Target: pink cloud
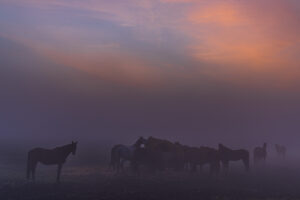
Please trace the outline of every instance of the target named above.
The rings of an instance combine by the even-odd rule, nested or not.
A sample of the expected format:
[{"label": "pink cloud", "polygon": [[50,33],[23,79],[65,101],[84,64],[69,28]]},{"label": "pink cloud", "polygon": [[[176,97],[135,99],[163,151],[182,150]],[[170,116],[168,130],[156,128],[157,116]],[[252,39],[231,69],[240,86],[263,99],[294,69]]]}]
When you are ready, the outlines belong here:
[{"label": "pink cloud", "polygon": [[[150,1],[138,0],[127,0],[114,2],[103,0],[76,1],[56,0],[49,1],[27,0],[4,0],[3,3],[33,7],[37,9],[55,9],[62,7],[86,11],[86,15],[95,19],[107,20],[120,26],[129,27],[137,41],[145,41],[158,47],[165,42],[163,36],[165,30],[174,35],[179,35],[187,40],[185,44],[177,47],[186,53],[182,57],[199,62],[200,67],[203,63],[222,65],[222,69],[211,68],[210,70],[199,68],[198,73],[207,74],[215,78],[221,78],[228,75],[229,79],[239,82],[250,73],[256,77],[272,76],[271,82],[281,82],[285,84],[290,81],[294,85],[294,74],[300,75],[296,67],[300,62],[298,55],[300,43],[299,3],[291,0],[268,0],[262,1],[230,0],[226,1],[220,0],[154,0]],[[36,48],[43,49],[46,55],[59,62],[98,73],[115,80],[122,79],[139,82],[156,82],[161,76],[161,72],[153,61],[138,56],[133,52],[128,52],[116,42],[103,43],[95,45],[85,42],[84,37],[95,37],[89,30],[82,30],[72,27],[53,27],[45,25],[40,29],[33,30],[38,34],[51,39],[47,40],[40,40],[22,35],[13,36]],[[185,73],[189,73],[189,67],[185,65]],[[125,76],[118,76],[116,72],[121,72]],[[103,69],[104,64],[111,67]],[[176,44],[176,40],[167,42]],[[166,56],[166,63],[171,63]],[[11,31],[7,33],[17,33],[17,31]]]}]

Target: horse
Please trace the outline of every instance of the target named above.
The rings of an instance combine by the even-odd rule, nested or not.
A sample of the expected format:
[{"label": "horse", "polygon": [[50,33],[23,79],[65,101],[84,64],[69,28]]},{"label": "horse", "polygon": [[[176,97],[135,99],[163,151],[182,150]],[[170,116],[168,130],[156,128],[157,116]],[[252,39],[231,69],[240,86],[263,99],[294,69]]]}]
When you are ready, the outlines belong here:
[{"label": "horse", "polygon": [[203,157],[202,162],[200,166],[202,169],[202,165],[207,164],[205,163],[209,164],[210,168],[210,174],[218,174],[220,170],[220,158],[219,151],[216,149],[210,147],[202,146],[198,149],[202,152]]},{"label": "horse", "polygon": [[249,171],[250,167],[249,166],[249,151],[248,151],[244,149],[233,150],[221,144],[219,144],[218,147],[219,154],[221,162],[222,162],[223,168],[227,171],[229,167],[229,161],[237,161],[242,160],[246,171]]},{"label": "horse", "polygon": [[191,168],[191,172],[195,172],[197,168],[198,164],[202,170],[202,166],[206,164],[209,164],[210,170],[210,174],[216,174],[216,176],[219,172],[220,167],[220,163],[219,152],[215,149],[208,147],[195,147],[183,146],[183,147],[185,150],[185,163],[189,164]]},{"label": "horse", "polygon": [[275,143],[275,148],[278,155],[278,156],[283,157],[285,157],[286,153],[286,147],[282,145],[276,144]]},{"label": "horse", "polygon": [[142,137],[140,137],[134,144],[129,146],[121,144],[116,145],[112,147],[111,151],[110,168],[112,167],[112,168],[118,172],[122,169],[125,162],[128,161],[133,162],[134,158],[134,153],[136,149],[141,147],[141,145],[145,143],[145,139]]},{"label": "horse", "polygon": [[152,137],[148,137],[147,142],[145,144],[145,149],[147,153],[148,159],[151,166],[150,167],[155,170],[167,170],[165,169],[183,170],[184,168],[184,151],[180,146],[169,141]]},{"label": "horse", "polygon": [[64,146],[53,148],[55,149],[34,148],[28,152],[27,165],[27,180],[30,180],[30,175],[32,175],[32,180],[35,180],[35,173],[38,162],[46,165],[58,165],[56,181],[58,182],[60,181],[60,177],[61,171],[63,165],[66,161],[67,157],[72,153],[74,155],[76,154],[77,144],[77,142],[71,142],[73,143]]},{"label": "horse", "polygon": [[173,143],[178,146],[178,147],[182,149],[184,157],[183,155],[183,168],[184,170],[188,170],[190,169],[192,164],[191,163],[191,154],[189,154],[190,150],[191,147],[186,145],[183,145],[178,142]]},{"label": "horse", "polygon": [[260,161],[261,161],[265,162],[267,154],[267,144],[265,143],[264,142],[263,147],[256,147],[253,152],[253,156],[254,162],[255,164],[259,162]]}]

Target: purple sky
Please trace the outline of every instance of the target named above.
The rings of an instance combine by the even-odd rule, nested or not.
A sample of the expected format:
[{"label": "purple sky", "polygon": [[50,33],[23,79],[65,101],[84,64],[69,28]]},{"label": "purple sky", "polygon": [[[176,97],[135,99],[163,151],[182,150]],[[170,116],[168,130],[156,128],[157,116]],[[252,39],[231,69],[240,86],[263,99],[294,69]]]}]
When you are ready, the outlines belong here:
[{"label": "purple sky", "polygon": [[1,91],[0,138],[7,139],[19,138],[23,140],[67,140],[71,138],[78,140],[120,140],[130,144],[138,136],[148,136],[152,135],[195,145],[208,144],[214,145],[222,141],[233,145],[260,144],[264,141],[296,145],[299,138],[300,94],[298,89],[300,73],[299,66],[300,36],[300,3],[296,0],[227,0],[118,0],[114,1],[96,0],[81,1],[73,0],[0,0],[0,87]]}]

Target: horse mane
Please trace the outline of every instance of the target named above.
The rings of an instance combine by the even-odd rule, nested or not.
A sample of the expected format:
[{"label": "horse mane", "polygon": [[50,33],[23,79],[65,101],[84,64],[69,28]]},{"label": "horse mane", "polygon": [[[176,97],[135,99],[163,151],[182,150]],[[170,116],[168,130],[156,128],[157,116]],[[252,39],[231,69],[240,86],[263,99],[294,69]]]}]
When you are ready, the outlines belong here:
[{"label": "horse mane", "polygon": [[263,146],[264,149],[268,148],[267,147],[267,143],[264,143]]},{"label": "horse mane", "polygon": [[233,150],[229,148],[220,143],[219,146],[219,150],[231,151]]},{"label": "horse mane", "polygon": [[151,136],[151,137],[148,138],[147,143],[148,145],[152,146],[152,148],[157,150],[158,149],[162,150],[160,151],[165,151],[165,152],[174,150],[175,149],[179,147],[180,146],[176,145],[173,143],[167,140],[155,138]]},{"label": "horse mane", "polygon": [[137,140],[136,141],[132,146],[136,148],[140,148],[142,144],[146,144],[145,143],[144,141],[148,141],[146,139],[141,136],[142,137],[137,138],[139,139]]},{"label": "horse mane", "polygon": [[68,148],[72,147],[73,143],[69,144],[61,146],[59,146],[52,149],[54,150],[64,150]]},{"label": "horse mane", "polygon": [[164,143],[172,144],[174,144],[170,142],[170,141],[162,139],[159,139],[151,136],[148,138],[148,142]]},{"label": "horse mane", "polygon": [[205,146],[200,146],[199,150],[200,149],[201,150],[212,151],[212,150],[216,151],[217,150],[211,147]]}]

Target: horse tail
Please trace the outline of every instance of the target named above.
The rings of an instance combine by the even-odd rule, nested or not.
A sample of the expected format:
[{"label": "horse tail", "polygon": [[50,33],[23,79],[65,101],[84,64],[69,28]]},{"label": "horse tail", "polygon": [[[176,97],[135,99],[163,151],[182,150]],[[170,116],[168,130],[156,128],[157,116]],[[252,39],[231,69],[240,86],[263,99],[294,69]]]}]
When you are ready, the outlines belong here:
[{"label": "horse tail", "polygon": [[115,165],[114,156],[114,152],[115,148],[114,146],[111,150],[110,156],[110,160],[109,169],[113,168],[113,170]]},{"label": "horse tail", "polygon": [[111,150],[110,164],[109,168],[112,168],[114,171],[118,166],[117,167],[119,160],[118,149],[120,145],[115,145]]},{"label": "horse tail", "polygon": [[244,164],[245,162],[246,171],[249,171],[250,169],[250,154],[247,150],[246,154]]},{"label": "horse tail", "polygon": [[26,173],[27,171],[26,176],[28,181],[30,177],[30,173],[31,167],[30,168],[31,165],[30,152],[28,152],[27,159],[27,166]]}]

